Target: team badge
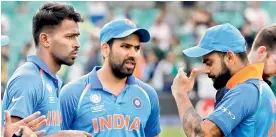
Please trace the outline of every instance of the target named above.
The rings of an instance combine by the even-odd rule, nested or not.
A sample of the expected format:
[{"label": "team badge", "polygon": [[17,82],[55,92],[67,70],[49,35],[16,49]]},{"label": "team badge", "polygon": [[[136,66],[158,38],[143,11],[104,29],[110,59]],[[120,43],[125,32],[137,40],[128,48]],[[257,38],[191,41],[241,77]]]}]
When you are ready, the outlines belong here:
[{"label": "team badge", "polygon": [[140,109],[142,105],[141,101],[138,97],[134,97],[136,98],[133,98],[132,102],[133,106],[137,109]]},{"label": "team badge", "polygon": [[92,103],[93,102],[95,104],[97,104],[101,102],[101,96],[98,94],[94,94],[90,95],[90,99]]},{"label": "team badge", "polygon": [[127,19],[126,20],[126,24],[127,24],[132,27],[136,28],[136,26],[131,20]]},{"label": "team badge", "polygon": [[52,88],[49,83],[48,85],[47,83],[46,87],[49,93],[52,94]]},{"label": "team badge", "polygon": [[49,103],[55,103],[55,98],[52,94],[53,90],[50,84],[46,84],[46,87],[49,93],[48,97],[49,95]]}]

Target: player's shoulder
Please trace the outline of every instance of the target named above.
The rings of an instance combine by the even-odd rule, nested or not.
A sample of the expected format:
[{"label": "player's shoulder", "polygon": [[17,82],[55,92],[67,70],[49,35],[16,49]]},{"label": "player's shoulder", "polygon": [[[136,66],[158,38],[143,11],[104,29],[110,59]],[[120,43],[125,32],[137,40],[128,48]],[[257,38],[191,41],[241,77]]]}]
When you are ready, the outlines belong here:
[{"label": "player's shoulder", "polygon": [[63,86],[60,92],[61,93],[61,97],[73,95],[76,96],[80,96],[82,91],[83,91],[87,84],[89,84],[88,79],[88,74],[85,75],[80,77],[79,78],[68,83]]},{"label": "player's shoulder", "polygon": [[250,79],[246,81],[237,85],[232,88],[231,87],[231,91],[238,92],[242,91],[244,93],[249,93],[249,92],[251,93],[255,91],[255,92],[259,90],[259,82],[261,82],[260,80],[254,79]]},{"label": "player's shoulder", "polygon": [[155,92],[156,93],[155,89],[146,83],[136,78],[135,79],[137,83],[137,86],[139,86],[145,90],[149,92]]},{"label": "player's shoulder", "polygon": [[150,98],[155,97],[155,98],[158,97],[156,90],[152,87],[146,83],[136,78],[136,80],[137,86],[141,87],[148,95]]},{"label": "player's shoulder", "polygon": [[[227,97],[232,97],[236,99],[232,100],[233,101],[245,101],[253,103],[258,101],[258,98],[260,94],[258,82],[260,81],[256,79],[251,79],[249,80],[248,80],[235,86],[229,90],[226,94]],[[250,98],[247,97],[250,96]]]},{"label": "player's shoulder", "polygon": [[30,62],[27,62],[22,65],[23,66],[18,67],[14,73],[13,74],[8,83],[9,84],[14,84],[12,83],[16,82],[16,84],[20,84],[20,82],[26,86],[27,85],[33,85],[42,84],[42,81],[40,76],[39,69],[36,65]]}]

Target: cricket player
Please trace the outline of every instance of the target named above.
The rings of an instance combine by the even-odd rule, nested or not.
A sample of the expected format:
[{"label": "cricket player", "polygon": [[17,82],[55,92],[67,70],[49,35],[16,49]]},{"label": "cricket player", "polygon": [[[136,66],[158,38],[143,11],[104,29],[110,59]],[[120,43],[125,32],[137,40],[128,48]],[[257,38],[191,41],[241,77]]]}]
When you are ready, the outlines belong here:
[{"label": "cricket player", "polygon": [[179,69],[178,74],[174,80],[172,87],[172,91],[178,107],[180,119],[183,124],[183,128],[188,137],[199,136],[206,137],[219,137],[223,136],[230,137],[272,137],[275,129],[275,98],[269,85],[263,81],[262,76],[264,67],[264,63],[252,64],[250,66],[246,53],[245,40],[239,31],[233,26],[227,23],[209,28],[197,46],[184,50],[183,53],[190,57],[202,57],[204,65],[204,71],[213,81],[214,87],[218,90],[216,95],[215,110],[206,118],[203,120],[195,110],[190,101],[187,94],[192,90],[198,69],[194,69],[188,78],[181,68]]},{"label": "cricket player", "polygon": [[46,132],[42,135],[51,137],[60,136],[77,136],[81,137],[86,136],[84,132],[76,131],[61,131],[61,113],[60,108],[59,93],[62,83],[60,79],[56,74],[62,64],[68,65],[72,65],[77,56],[79,45],[77,38],[79,34],[78,22],[82,21],[80,14],[74,11],[73,6],[55,3],[45,3],[33,17],[33,36],[36,47],[36,51],[35,55],[27,57],[27,62],[18,68],[14,73],[8,83],[5,92],[2,104],[2,116],[5,109],[11,113],[11,122],[13,123],[25,118],[35,112],[39,111],[48,118],[46,124],[42,128]]},{"label": "cricket player", "polygon": [[64,86],[61,91],[61,104],[63,123],[63,129],[83,130],[97,137],[155,137],[159,135],[160,131],[159,116],[160,111],[158,97],[156,91],[151,87],[145,83],[139,80],[132,75],[141,49],[141,42],[147,42],[151,39],[149,33],[146,29],[137,28],[133,22],[127,19],[118,19],[110,22],[104,25],[100,32],[101,53],[102,53],[104,60],[103,67],[95,67],[91,72]]},{"label": "cricket player", "polygon": [[276,76],[276,24],[275,24],[264,27],[264,28],[258,33],[254,41],[250,52],[248,56],[250,62],[253,63],[263,63],[265,64],[264,68],[263,77],[264,81],[266,81],[269,85],[273,84],[268,80],[273,76]]},{"label": "cricket player", "polygon": [[[5,137],[11,137],[17,132],[20,130],[21,130],[23,135],[26,136],[38,136],[44,133],[45,131],[43,130],[35,132],[32,132],[40,128],[46,123],[45,116],[42,116],[38,117],[40,114],[40,112],[36,112],[29,116],[17,122],[13,123],[11,123],[11,117],[9,112],[5,110],[4,114],[5,122],[3,126],[2,124],[1,130],[2,132],[1,137],[2,135]],[[3,35],[2,37],[1,35],[1,47],[6,46],[9,44],[9,40],[10,41],[8,36]],[[39,118],[36,118],[37,117]]]}]

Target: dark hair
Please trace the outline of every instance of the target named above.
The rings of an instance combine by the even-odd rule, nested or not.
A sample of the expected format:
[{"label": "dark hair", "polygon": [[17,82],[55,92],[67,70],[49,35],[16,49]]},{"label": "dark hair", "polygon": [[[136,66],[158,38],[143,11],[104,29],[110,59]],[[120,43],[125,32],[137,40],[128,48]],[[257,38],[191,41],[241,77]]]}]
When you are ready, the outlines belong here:
[{"label": "dark hair", "polygon": [[111,48],[114,42],[114,38],[111,39],[107,42],[106,42],[109,46]]},{"label": "dark hair", "polygon": [[266,50],[272,51],[276,49],[276,24],[275,24],[268,26],[262,29],[257,35],[254,42],[253,43],[253,48],[252,46],[253,50],[254,50],[258,49],[260,46],[264,46],[268,49]]},{"label": "dark hair", "polygon": [[76,12],[72,6],[58,3],[47,3],[43,5],[39,10],[33,17],[32,24],[33,37],[35,42],[35,45],[38,46],[39,40],[39,36],[42,30],[46,27],[53,27],[60,24],[65,18],[73,19],[76,22],[81,22],[83,21],[80,14]]},{"label": "dark hair", "polygon": [[[248,63],[249,61],[247,55],[247,53],[245,52],[241,52],[237,53],[233,53],[236,54],[241,60],[242,61]],[[216,54],[217,52],[222,59],[227,53],[225,52],[220,52],[216,51]]]}]

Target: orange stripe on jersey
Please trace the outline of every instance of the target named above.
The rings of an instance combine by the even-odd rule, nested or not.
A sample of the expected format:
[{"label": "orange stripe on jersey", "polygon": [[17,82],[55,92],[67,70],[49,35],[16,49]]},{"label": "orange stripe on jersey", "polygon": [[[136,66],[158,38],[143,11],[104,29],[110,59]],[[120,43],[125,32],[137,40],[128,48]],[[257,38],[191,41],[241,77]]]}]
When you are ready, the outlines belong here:
[{"label": "orange stripe on jersey", "polygon": [[272,136],[275,131],[275,125],[274,121],[275,123],[274,118],[270,129],[268,133],[268,137],[272,137]]},{"label": "orange stripe on jersey", "polygon": [[45,84],[43,76],[43,71],[44,73],[43,69],[40,69],[40,75],[43,85]]},{"label": "orange stripe on jersey", "polygon": [[84,93],[87,92],[90,87],[90,84],[86,85],[85,89],[83,91]]},{"label": "orange stripe on jersey", "polygon": [[[80,97],[79,102],[81,102],[85,94],[88,90],[90,88],[90,84],[87,84],[83,91],[82,92],[82,93]],[[77,114],[80,109],[80,103],[78,103],[78,106],[76,112],[77,110]]]},{"label": "orange stripe on jersey", "polygon": [[40,70],[40,74],[43,74],[43,70],[41,68]]}]

